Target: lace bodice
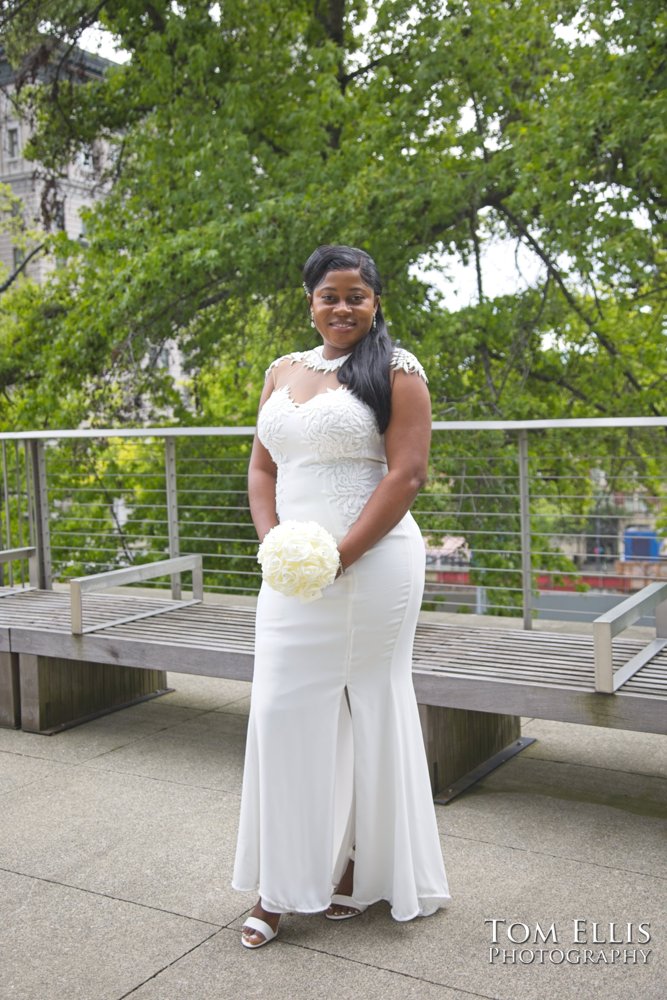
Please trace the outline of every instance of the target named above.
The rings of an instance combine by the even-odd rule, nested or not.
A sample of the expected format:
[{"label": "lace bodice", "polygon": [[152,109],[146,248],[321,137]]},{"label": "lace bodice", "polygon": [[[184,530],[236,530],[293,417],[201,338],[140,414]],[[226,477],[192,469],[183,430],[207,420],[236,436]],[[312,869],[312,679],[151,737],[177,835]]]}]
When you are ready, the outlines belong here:
[{"label": "lace bodice", "polygon": [[[356,519],[375,488],[387,471],[383,436],[378,432],[374,411],[335,379],[335,369],[321,357],[321,348],[306,352],[295,352],[276,360],[268,370],[284,373],[260,412],[257,429],[260,440],[270,453],[278,469],[276,493],[277,511],[280,519],[316,520],[338,537],[342,536]],[[426,379],[422,366],[412,354],[397,347],[392,354],[391,367],[416,374]],[[316,384],[311,377],[313,372],[323,373]],[[309,398],[294,395],[311,389]]]}]

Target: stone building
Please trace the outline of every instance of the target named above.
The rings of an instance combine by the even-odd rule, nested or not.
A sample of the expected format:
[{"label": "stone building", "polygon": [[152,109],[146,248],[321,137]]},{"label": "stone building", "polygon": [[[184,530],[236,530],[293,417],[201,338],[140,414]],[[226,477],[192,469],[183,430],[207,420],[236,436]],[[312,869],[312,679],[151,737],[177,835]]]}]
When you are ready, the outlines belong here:
[{"label": "stone building", "polygon": [[[24,204],[24,219],[28,227],[51,232],[60,229],[72,238],[85,238],[85,230],[80,215],[82,209],[104,196],[105,186],[102,177],[104,167],[108,166],[109,148],[100,141],[79,153],[58,178],[55,188],[46,185],[44,170],[38,162],[26,159],[24,154],[31,135],[31,123],[17,113],[14,100],[16,73],[7,60],[4,51],[0,48],[0,181],[8,184]],[[97,55],[74,48],[62,70],[71,78],[83,81],[101,76],[112,63]],[[0,228],[0,270],[4,279],[16,271],[30,251],[16,245],[11,235]],[[40,282],[58,263],[41,252],[30,259],[24,269],[26,275]],[[43,82],[48,81],[53,72],[48,63],[37,76]],[[48,221],[45,228],[43,202],[48,193]]]}]

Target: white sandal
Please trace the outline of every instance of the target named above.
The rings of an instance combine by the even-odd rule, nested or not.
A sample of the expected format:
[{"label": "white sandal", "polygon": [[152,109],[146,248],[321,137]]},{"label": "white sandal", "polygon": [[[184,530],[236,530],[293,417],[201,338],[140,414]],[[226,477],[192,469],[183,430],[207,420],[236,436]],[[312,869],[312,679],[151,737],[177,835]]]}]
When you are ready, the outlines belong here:
[{"label": "white sandal", "polygon": [[[350,919],[360,915],[368,908],[367,905],[361,904],[355,901],[353,897],[340,894],[334,894],[331,898],[330,905],[341,906],[354,911],[350,913],[332,914],[325,911],[325,918],[332,920],[341,920]],[[354,846],[350,851],[349,856],[349,860],[356,861],[356,852]]]},{"label": "white sandal", "polygon": [[345,907],[354,911],[349,913],[331,914],[325,910],[325,917],[330,920],[342,920],[354,918],[362,914],[368,907],[355,901],[353,897],[347,896],[340,894],[334,894],[331,898],[330,905]]},{"label": "white sandal", "polygon": [[268,923],[257,917],[249,916],[244,923],[244,929],[249,928],[260,933],[264,936],[264,940],[257,943],[248,942],[242,930],[241,942],[244,947],[251,949],[255,949],[264,946],[274,939],[277,935],[278,929],[274,930]]}]

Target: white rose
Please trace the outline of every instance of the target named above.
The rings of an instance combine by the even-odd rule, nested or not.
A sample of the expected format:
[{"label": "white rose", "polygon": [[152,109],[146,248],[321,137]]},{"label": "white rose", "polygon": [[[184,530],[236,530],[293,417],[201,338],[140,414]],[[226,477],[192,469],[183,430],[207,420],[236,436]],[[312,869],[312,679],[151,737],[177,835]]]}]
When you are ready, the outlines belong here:
[{"label": "white rose", "polygon": [[271,529],[258,548],[257,558],[262,567],[263,578],[271,588],[287,596],[296,596],[304,603],[322,597],[322,589],[334,582],[340,565],[340,558],[335,539],[325,528],[315,522],[285,521]]}]

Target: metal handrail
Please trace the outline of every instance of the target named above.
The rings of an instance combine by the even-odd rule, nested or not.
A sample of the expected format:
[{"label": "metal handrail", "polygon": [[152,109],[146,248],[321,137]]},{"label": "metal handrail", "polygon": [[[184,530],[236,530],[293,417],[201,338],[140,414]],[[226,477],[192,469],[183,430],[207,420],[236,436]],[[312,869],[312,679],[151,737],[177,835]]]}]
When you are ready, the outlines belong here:
[{"label": "metal handrail", "polygon": [[[151,616],[179,607],[185,607],[203,601],[203,563],[201,555],[185,555],[178,557],[82,577],[70,580],[71,631],[74,636]],[[110,622],[84,628],[82,618],[82,595],[92,591],[146,580],[167,575],[179,574],[187,571],[192,571],[192,600],[173,602],[165,607],[116,619]]]},{"label": "metal handrail", "polygon": [[[219,427],[179,427],[54,429],[34,431],[0,432],[0,440],[27,441],[97,438],[150,438],[214,436],[246,436],[254,433],[254,426]],[[514,430],[536,430],[570,428],[667,427],[667,416],[645,416],[641,417],[609,417],[524,420],[438,421],[432,423],[433,430]]]},{"label": "metal handrail", "polygon": [[36,550],[34,546],[25,547],[3,550],[0,551],[0,563],[15,561],[33,556],[36,554]]},{"label": "metal handrail", "polygon": [[22,593],[27,591],[36,589],[37,585],[37,550],[35,546],[24,546],[0,550],[0,564],[16,562],[27,559],[29,564],[29,584],[22,583],[19,587],[11,586],[0,594],[0,597],[7,597],[17,593]]},{"label": "metal handrail", "polygon": [[595,656],[595,691],[612,694],[643,666],[667,645],[667,635],[660,636],[662,630],[658,622],[656,629],[656,639],[614,672],[612,658],[612,639],[639,619],[643,613],[657,608],[664,603],[667,609],[667,583],[656,582],[647,586],[595,620],[593,624]]}]

